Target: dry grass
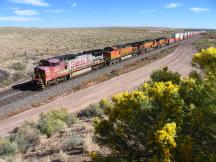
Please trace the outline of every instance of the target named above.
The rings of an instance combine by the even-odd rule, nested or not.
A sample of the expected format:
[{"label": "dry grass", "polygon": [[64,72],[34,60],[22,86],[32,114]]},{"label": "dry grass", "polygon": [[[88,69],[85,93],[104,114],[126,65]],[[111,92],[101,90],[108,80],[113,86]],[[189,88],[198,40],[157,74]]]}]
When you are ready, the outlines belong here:
[{"label": "dry grass", "polygon": [[196,47],[198,50],[199,50],[211,47],[216,47],[216,31],[210,31],[212,32],[208,32],[205,36],[198,40],[193,43]]},{"label": "dry grass", "polygon": [[[23,77],[25,79],[30,79],[33,68],[38,62],[40,59],[50,57],[57,55],[61,55],[67,53],[74,53],[86,50],[101,48],[112,45],[125,43],[137,41],[146,38],[151,38],[164,36],[168,36],[177,30],[167,29],[129,28],[104,28],[62,29],[48,29],[26,28],[0,28],[0,49],[1,53],[0,58],[0,69],[6,70],[11,76],[12,78],[16,70],[10,67],[14,64],[18,64],[21,63],[26,65],[25,69],[22,69],[24,74]],[[162,32],[150,32],[150,30],[159,30]]]},{"label": "dry grass", "polygon": [[23,28],[0,28],[0,42],[1,58],[12,58],[14,52],[15,56],[35,56],[51,55],[51,56],[67,52],[74,52],[91,49],[97,48],[101,48],[105,46],[121,43],[132,42],[135,40],[141,40],[145,38],[151,38],[170,35],[171,31],[172,32],[176,30],[168,30],[163,29],[161,33],[149,32],[149,29],[145,28],[98,28],[76,29],[45,29]]}]

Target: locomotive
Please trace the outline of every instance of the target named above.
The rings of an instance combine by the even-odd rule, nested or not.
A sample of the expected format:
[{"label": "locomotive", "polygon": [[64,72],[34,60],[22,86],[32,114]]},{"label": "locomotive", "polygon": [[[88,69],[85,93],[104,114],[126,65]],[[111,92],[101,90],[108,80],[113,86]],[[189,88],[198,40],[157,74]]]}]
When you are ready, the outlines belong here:
[{"label": "locomotive", "polygon": [[33,85],[38,88],[43,89],[54,84],[65,81],[87,72],[100,68],[121,62],[123,60],[128,59],[137,55],[143,54],[154,49],[169,45],[194,36],[204,33],[203,31],[199,31],[193,32],[176,33],[173,33],[170,38],[163,37],[155,39],[149,39],[137,42],[127,44],[123,45],[119,45],[108,47],[103,48],[105,49],[98,49],[89,51],[85,51],[81,53],[75,54],[69,54],[55,57],[41,60],[38,66],[34,68],[34,71],[32,79]]}]

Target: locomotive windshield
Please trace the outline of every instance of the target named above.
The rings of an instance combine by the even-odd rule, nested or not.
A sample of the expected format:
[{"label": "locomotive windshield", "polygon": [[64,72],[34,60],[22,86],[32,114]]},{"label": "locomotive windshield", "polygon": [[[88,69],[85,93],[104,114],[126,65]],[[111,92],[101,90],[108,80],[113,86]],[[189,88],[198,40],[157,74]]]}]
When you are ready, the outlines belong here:
[{"label": "locomotive windshield", "polygon": [[39,66],[51,66],[50,62],[45,60],[41,60],[39,63]]},{"label": "locomotive windshield", "polygon": [[42,60],[39,62],[39,66],[55,66],[59,65],[59,62],[51,62],[47,60]]}]

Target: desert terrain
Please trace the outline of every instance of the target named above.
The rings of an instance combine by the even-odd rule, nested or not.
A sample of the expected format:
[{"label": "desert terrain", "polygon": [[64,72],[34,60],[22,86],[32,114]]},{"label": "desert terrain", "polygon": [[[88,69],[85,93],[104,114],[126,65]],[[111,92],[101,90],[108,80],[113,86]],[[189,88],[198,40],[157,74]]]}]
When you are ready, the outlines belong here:
[{"label": "desert terrain", "polygon": [[[5,120],[0,122],[0,135],[4,136],[16,128],[23,125],[26,121],[33,122],[37,121],[41,113],[46,113],[52,110],[58,110],[64,108],[68,109],[72,113],[76,113],[80,114],[80,112],[85,111],[85,109],[97,104],[102,98],[109,98],[115,94],[126,91],[130,91],[140,86],[143,82],[148,80],[152,72],[157,69],[166,66],[171,70],[179,73],[183,76],[187,76],[194,68],[191,64],[193,55],[197,50],[192,44],[193,40],[187,40],[177,47],[173,53],[147,65],[130,72],[111,79],[95,85],[70,94],[66,96],[63,96],[47,104],[26,111],[11,117]],[[70,128],[66,129],[61,133],[55,135],[48,139],[44,137],[41,140],[41,144],[36,147],[31,147],[23,156],[26,161],[33,161],[36,159],[40,161],[56,159],[59,159],[63,161],[90,161],[88,152],[95,151],[99,151],[103,153],[109,152],[110,151],[94,142],[93,138],[94,134],[94,130],[92,126],[93,118],[79,117],[79,121]],[[18,156],[17,158],[22,158]]]},{"label": "desert terrain", "polygon": [[38,115],[43,112],[48,112],[53,109],[66,108],[73,112],[78,112],[84,109],[90,105],[99,102],[101,99],[113,96],[114,94],[135,89],[145,81],[149,80],[150,74],[151,76],[152,71],[156,70],[165,66],[168,66],[171,71],[178,72],[183,76],[186,76],[194,69],[191,64],[193,54],[196,53],[196,48],[190,44],[193,42],[190,40],[188,40],[177,47],[173,53],[167,56],[152,63],[120,76],[111,79],[96,85],[86,88],[74,93],[72,93],[66,96],[61,97],[49,103],[13,116],[5,120],[0,123],[0,136],[4,136],[10,131],[20,125],[27,120],[33,120],[37,119]]}]

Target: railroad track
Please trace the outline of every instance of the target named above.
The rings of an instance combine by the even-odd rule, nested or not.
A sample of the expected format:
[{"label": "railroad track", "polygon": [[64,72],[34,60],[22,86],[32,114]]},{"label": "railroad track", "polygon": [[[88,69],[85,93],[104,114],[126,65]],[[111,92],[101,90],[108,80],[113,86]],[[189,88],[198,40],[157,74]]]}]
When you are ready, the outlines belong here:
[{"label": "railroad track", "polygon": [[17,102],[23,99],[24,98],[34,94],[35,93],[37,92],[27,91],[29,92],[25,92],[13,93],[15,94],[8,96],[10,97],[5,97],[2,99],[1,97],[0,102],[0,108],[4,106],[12,103]]},{"label": "railroad track", "polygon": [[[86,74],[84,74],[73,79],[65,82],[59,83],[61,84],[54,85],[45,89],[44,91],[34,91],[31,89],[31,85],[30,82],[27,82],[23,84],[24,85],[15,86],[15,88],[12,88],[8,90],[1,92],[0,93],[0,108],[2,108],[3,107],[22,100],[29,96],[33,96],[33,95],[45,92],[47,92],[51,89],[55,89],[56,87],[61,86],[69,82],[73,83],[73,80],[76,80],[76,85],[78,85],[83,82],[82,78],[86,78],[83,80],[88,80],[88,78],[92,78],[89,76],[97,76],[99,71],[103,72],[101,73],[102,75],[107,68],[111,69],[110,72],[113,69],[117,69],[119,68],[114,68],[118,66],[118,64],[114,64],[114,65],[102,68],[102,69],[95,70],[88,73],[87,73],[89,77],[86,77]],[[172,47],[177,46],[180,44],[183,44],[186,40],[185,41],[171,45],[160,48],[161,49],[156,49],[147,53],[148,54],[139,55],[130,59],[120,62],[119,64],[123,66],[144,58],[155,55],[156,54],[164,50]],[[26,84],[27,87],[25,87],[25,84]],[[77,83],[78,81],[79,83],[79,84]]]},{"label": "railroad track", "polygon": [[0,92],[0,99],[1,99],[6,96],[8,96],[14,93],[15,90],[11,88],[10,89]]}]

